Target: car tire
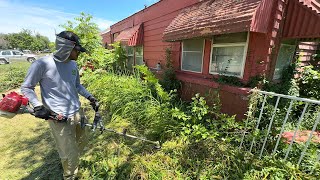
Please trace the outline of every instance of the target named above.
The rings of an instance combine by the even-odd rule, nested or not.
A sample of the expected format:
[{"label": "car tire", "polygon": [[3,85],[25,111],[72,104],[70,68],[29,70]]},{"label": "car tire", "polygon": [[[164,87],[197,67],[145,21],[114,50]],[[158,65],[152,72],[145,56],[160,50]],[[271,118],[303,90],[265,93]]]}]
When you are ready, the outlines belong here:
[{"label": "car tire", "polygon": [[37,59],[33,58],[28,58],[27,61],[31,63],[32,63]]},{"label": "car tire", "polygon": [[0,65],[4,64],[8,64],[8,62],[4,59],[0,59]]}]

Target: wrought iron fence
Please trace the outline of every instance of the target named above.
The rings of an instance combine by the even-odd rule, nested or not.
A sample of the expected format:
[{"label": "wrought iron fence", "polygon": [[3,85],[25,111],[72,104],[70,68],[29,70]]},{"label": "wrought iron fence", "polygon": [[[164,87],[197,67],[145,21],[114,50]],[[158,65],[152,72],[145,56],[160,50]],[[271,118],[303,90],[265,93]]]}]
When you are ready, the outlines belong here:
[{"label": "wrought iron fence", "polygon": [[[269,92],[257,90],[252,90],[251,101],[246,121],[245,130],[242,135],[240,146],[238,147],[246,150],[255,155],[258,155],[260,159],[265,154],[274,155],[287,161],[290,156],[290,152],[295,153],[294,161],[299,166],[306,155],[311,142],[317,148],[317,156],[313,162],[319,162],[320,158],[319,146],[320,140],[320,134],[315,134],[319,132],[320,110],[320,101]],[[290,132],[294,134],[285,144],[283,136],[285,132]],[[303,131],[307,138],[302,142],[297,143],[297,138],[300,138]],[[297,152],[293,152],[293,145],[297,145],[298,143],[300,148],[299,154],[301,155],[297,156]]]}]

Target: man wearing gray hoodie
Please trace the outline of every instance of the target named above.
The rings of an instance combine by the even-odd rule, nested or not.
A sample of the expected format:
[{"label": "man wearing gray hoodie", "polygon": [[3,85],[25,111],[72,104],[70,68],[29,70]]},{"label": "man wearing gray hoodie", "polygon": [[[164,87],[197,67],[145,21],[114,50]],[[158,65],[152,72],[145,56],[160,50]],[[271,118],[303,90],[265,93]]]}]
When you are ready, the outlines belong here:
[{"label": "man wearing gray hoodie", "polygon": [[[56,51],[53,56],[47,56],[39,59],[33,63],[29,69],[23,84],[22,83],[21,91],[29,100],[35,110],[34,115],[39,118],[49,120],[50,127],[57,146],[64,172],[64,179],[75,179],[77,175],[80,155],[87,142],[85,130],[81,129],[79,122],[84,116],[80,108],[79,94],[87,98],[94,109],[96,109],[97,101],[80,83],[79,73],[76,62],[80,53],[87,51],[81,46],[79,37],[71,31],[64,31],[56,35]],[[50,116],[52,113],[61,115],[68,118],[67,122],[59,122],[50,120]],[[42,102],[39,101],[34,91],[34,89],[38,82],[40,85]]]}]

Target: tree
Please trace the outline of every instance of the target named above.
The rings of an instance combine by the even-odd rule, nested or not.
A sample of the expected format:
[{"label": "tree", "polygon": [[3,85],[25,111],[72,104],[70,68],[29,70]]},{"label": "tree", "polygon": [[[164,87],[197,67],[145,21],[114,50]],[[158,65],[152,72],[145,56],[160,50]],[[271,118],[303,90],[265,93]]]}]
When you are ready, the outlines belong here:
[{"label": "tree", "polygon": [[66,21],[68,22],[60,27],[62,27],[66,30],[71,31],[77,34],[79,37],[81,41],[82,46],[87,49],[87,53],[81,53],[77,62],[79,66],[83,66],[88,62],[89,62],[93,63],[96,68],[104,68],[108,65],[106,56],[109,52],[110,54],[109,50],[105,49],[102,45],[102,37],[100,36],[100,32],[97,24],[93,22],[92,21],[92,16],[88,14],[82,13],[81,12],[80,17],[76,17],[74,22],[70,21]]},{"label": "tree", "polygon": [[50,49],[51,52],[54,52],[55,50],[55,42],[50,42],[48,46],[49,46],[48,49]]},{"label": "tree", "polygon": [[0,34],[0,49],[7,49],[9,44],[7,40],[5,38],[5,34]]},{"label": "tree", "polygon": [[50,42],[48,38],[37,33],[36,35],[33,35],[31,30],[26,29],[22,29],[22,31],[18,33],[12,33],[4,35],[5,38],[4,38],[8,43],[8,47],[14,49],[18,49],[22,50],[27,49],[35,51],[37,51],[49,48],[49,44]]}]

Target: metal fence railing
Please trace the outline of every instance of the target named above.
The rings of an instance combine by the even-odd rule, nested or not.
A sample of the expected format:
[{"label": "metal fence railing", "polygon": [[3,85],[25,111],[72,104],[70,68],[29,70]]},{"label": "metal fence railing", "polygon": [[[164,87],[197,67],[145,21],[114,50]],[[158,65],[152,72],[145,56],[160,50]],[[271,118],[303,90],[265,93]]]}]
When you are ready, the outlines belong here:
[{"label": "metal fence railing", "polygon": [[[252,90],[252,96],[256,96],[254,102],[250,104],[247,122],[246,123],[246,129],[243,133],[239,147],[240,148],[245,149],[251,153],[257,155],[261,158],[265,154],[273,155],[278,154],[281,150],[283,159],[287,160],[293,148],[293,144],[297,144],[296,141],[303,132],[308,133],[305,140],[298,144],[303,148],[301,148],[299,157],[295,154],[297,166],[299,166],[306,155],[307,150],[310,146],[310,143],[314,143],[314,138],[319,138],[320,138],[320,134],[316,137],[315,133],[319,133],[320,109],[320,101],[269,92],[257,90]],[[283,140],[283,134],[289,131],[294,134],[288,141],[285,146],[279,144],[285,144]],[[319,162],[320,158],[319,147],[317,157],[314,162]]]}]

